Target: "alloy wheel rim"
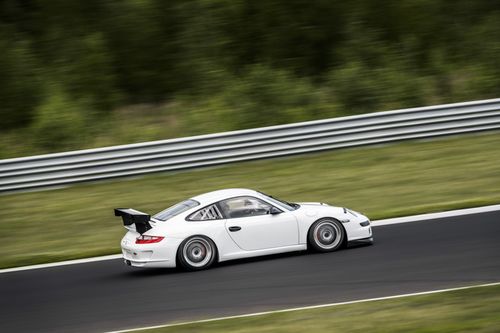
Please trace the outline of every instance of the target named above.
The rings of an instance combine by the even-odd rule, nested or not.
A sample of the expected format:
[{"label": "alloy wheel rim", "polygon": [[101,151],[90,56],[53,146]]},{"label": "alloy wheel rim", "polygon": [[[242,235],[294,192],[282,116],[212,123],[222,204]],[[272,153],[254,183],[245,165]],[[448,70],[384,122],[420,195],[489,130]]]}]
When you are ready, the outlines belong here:
[{"label": "alloy wheel rim", "polygon": [[191,239],[187,242],[183,248],[183,256],[185,261],[190,265],[194,267],[203,267],[211,260],[213,252],[212,247],[207,240],[197,237]]},{"label": "alloy wheel rim", "polygon": [[324,249],[331,249],[336,247],[340,243],[342,236],[342,232],[337,224],[333,223],[329,221],[325,221],[318,224],[315,228],[313,232],[314,240],[316,244],[320,247]]}]

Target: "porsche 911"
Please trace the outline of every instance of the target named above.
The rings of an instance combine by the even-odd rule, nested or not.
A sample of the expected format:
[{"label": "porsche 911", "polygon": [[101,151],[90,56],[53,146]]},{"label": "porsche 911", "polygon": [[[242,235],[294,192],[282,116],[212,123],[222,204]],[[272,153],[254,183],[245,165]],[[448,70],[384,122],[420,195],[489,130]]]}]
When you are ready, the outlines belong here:
[{"label": "porsche 911", "polygon": [[130,208],[116,208],[114,214],[122,218],[124,226],[128,230],[121,242],[122,254],[126,264],[137,267],[175,267],[180,266],[188,270],[201,270],[209,267],[216,262],[295,251],[311,250],[322,252],[332,252],[354,241],[373,243],[373,237],[369,219],[360,213],[343,207],[336,207],[324,203],[308,202],[295,203],[282,200],[258,191],[246,189],[225,189],[199,195],[178,203],[152,216]]}]

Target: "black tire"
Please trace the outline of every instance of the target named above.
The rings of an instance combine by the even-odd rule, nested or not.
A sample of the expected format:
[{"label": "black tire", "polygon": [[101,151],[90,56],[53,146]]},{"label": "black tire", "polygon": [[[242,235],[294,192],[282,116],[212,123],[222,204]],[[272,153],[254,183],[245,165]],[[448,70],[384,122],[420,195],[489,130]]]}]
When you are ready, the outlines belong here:
[{"label": "black tire", "polygon": [[330,218],[324,218],[315,222],[310,228],[308,234],[308,243],[312,250],[319,252],[331,252],[336,250],[340,248],[345,242],[346,236],[345,231],[343,227],[340,222],[334,219]]},{"label": "black tire", "polygon": [[192,236],[183,241],[180,245],[177,252],[177,261],[180,266],[186,270],[191,271],[203,270],[211,266],[217,258],[217,248],[212,240],[203,236]]}]

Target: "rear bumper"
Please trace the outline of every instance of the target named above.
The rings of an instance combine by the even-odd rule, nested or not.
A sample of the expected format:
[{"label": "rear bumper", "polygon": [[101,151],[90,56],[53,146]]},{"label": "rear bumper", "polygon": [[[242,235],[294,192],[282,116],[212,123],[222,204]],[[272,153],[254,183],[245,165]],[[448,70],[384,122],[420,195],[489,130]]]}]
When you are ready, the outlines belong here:
[{"label": "rear bumper", "polygon": [[121,242],[122,254],[125,263],[130,266],[137,267],[176,267],[176,257],[177,249],[182,240],[173,238],[164,238],[160,243],[146,244],[135,244],[135,235],[131,235],[127,233]]},{"label": "rear bumper", "polygon": [[123,259],[124,257],[124,263],[128,265],[128,266],[137,267],[161,268],[166,268],[170,267],[172,268],[176,267],[176,263],[169,260],[159,261],[154,261],[156,262],[150,261],[138,261],[127,259],[127,258],[124,254]]}]

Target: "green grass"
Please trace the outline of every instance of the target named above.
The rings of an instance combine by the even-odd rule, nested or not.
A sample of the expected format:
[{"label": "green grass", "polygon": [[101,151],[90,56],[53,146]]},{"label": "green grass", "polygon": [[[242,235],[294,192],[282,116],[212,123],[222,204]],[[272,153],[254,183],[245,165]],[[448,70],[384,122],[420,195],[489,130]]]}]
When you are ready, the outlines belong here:
[{"label": "green grass", "polygon": [[227,165],[222,167],[184,172],[151,175],[140,178],[74,186],[65,189],[0,196],[1,215],[0,220],[0,267],[10,267],[119,252],[119,240],[125,234],[120,220],[113,216],[113,207],[133,207],[142,211],[154,213],[178,201],[206,191],[230,187],[247,187],[261,190],[291,201],[320,201],[359,210],[373,219],[500,203],[500,132],[486,134],[422,141],[403,142],[398,144],[331,151],[286,158],[256,161]]},{"label": "green grass", "polygon": [[363,333],[367,332],[378,333],[421,333],[446,332],[463,333],[467,332],[482,333],[500,332],[500,286],[496,285],[427,295],[407,297],[389,300],[373,301],[361,303],[279,313],[243,318],[221,320],[203,323],[191,324],[140,331],[150,333],[227,332],[236,332],[240,333],[251,332],[282,333],[322,332]]}]

